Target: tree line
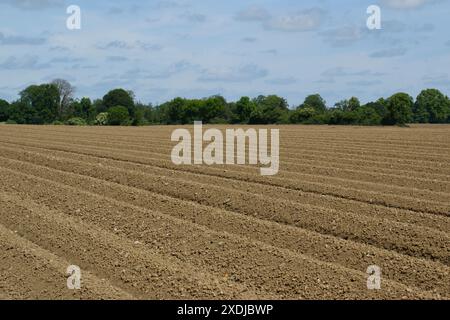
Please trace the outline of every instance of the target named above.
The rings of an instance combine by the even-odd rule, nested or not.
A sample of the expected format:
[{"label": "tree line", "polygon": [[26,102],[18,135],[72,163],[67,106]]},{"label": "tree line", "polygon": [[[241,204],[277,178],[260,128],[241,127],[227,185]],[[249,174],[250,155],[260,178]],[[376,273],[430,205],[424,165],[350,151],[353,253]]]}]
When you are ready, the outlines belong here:
[{"label": "tree line", "polygon": [[355,97],[340,101],[332,107],[327,107],[326,102],[319,94],[308,95],[302,104],[294,108],[290,108],[286,100],[276,95],[260,96],[255,98],[243,97],[234,102],[229,102],[223,97],[218,95],[200,99],[187,99],[179,97],[156,106],[135,101],[133,92],[122,89],[111,90],[101,99],[92,100],[86,97],[79,99],[74,98],[75,88],[65,80],[57,79],[49,83],[30,86],[20,92],[18,100],[10,102],[0,99],[0,122],[11,124],[122,125],[132,125],[136,126],[158,124],[189,124],[197,120],[212,124],[323,124],[336,125],[404,125],[410,123],[450,123],[450,99],[437,89],[425,89],[415,99],[406,93],[397,93],[388,98],[381,98],[376,101],[363,104]]}]

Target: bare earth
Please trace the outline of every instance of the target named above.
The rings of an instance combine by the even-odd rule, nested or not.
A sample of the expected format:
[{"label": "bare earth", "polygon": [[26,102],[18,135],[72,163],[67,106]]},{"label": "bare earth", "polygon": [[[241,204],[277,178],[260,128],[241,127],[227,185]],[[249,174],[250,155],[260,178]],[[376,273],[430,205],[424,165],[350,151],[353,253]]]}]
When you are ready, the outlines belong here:
[{"label": "bare earth", "polygon": [[[18,126],[2,125],[0,131],[0,299],[434,299],[450,299],[450,126],[414,126],[410,128],[383,128],[292,126],[279,127],[281,144],[280,173],[272,177],[260,176],[259,168],[252,166],[176,166],[170,161],[172,127],[121,128],[101,127]],[[82,270],[82,290],[67,290],[66,267],[77,264]],[[372,264],[382,267],[382,290],[368,290],[366,268]]]}]

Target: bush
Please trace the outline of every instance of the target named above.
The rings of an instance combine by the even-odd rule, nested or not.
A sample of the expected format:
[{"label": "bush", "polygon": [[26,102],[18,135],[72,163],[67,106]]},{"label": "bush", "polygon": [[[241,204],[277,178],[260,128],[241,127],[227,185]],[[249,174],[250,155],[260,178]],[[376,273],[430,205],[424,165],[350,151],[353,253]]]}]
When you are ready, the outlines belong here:
[{"label": "bush", "polygon": [[360,125],[371,126],[376,125],[380,125],[382,121],[382,118],[373,107],[363,106],[354,111],[357,117],[359,126]]},{"label": "bush", "polygon": [[290,122],[295,124],[296,123],[308,123],[311,119],[317,115],[316,111],[314,108],[308,107],[301,107],[291,113],[290,118]]},{"label": "bush", "polygon": [[113,107],[108,110],[108,124],[110,125],[117,126],[122,125],[122,126],[131,124],[130,123],[130,118],[129,114],[128,109],[122,106],[115,106],[117,107]]},{"label": "bush", "polygon": [[83,126],[87,125],[86,120],[83,119],[78,117],[75,117],[68,120],[67,120],[66,124],[72,126]]},{"label": "bush", "polygon": [[52,125],[63,125],[65,124],[61,121],[57,120],[53,122]]},{"label": "bush", "polygon": [[17,124],[17,122],[13,120],[10,119],[6,121],[5,124],[9,124],[12,125]]},{"label": "bush", "polygon": [[107,112],[102,112],[104,113],[99,113],[96,117],[95,121],[95,125],[103,126],[108,124],[108,116],[109,116]]}]

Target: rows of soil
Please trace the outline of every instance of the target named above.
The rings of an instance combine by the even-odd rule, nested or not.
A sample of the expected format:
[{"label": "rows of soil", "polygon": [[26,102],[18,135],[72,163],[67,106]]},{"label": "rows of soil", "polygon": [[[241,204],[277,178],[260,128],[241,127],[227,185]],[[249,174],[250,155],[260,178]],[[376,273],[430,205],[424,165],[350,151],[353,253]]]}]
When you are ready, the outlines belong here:
[{"label": "rows of soil", "polygon": [[[176,166],[170,161],[172,127],[124,128],[0,126],[0,258],[5,262],[0,267],[0,298],[111,299],[431,299],[450,298],[450,126],[418,126],[410,128],[297,127],[293,126],[279,127],[281,146],[280,173],[272,177],[261,177],[257,166]],[[66,267],[73,264],[81,267],[83,277],[81,290],[68,290],[66,286]],[[366,268],[376,264],[382,268],[382,290],[368,290]]]}]

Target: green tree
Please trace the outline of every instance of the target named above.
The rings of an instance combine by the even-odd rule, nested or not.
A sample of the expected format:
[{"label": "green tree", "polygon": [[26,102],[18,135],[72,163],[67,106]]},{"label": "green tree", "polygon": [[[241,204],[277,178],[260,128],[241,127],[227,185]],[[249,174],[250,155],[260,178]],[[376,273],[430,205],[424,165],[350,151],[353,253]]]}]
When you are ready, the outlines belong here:
[{"label": "green tree", "polygon": [[43,84],[41,85],[33,85],[28,87],[20,93],[20,100],[23,105],[21,107],[25,113],[25,119],[26,123],[35,124],[51,123],[58,118],[58,113],[59,93],[57,87],[53,84]]},{"label": "green tree", "polygon": [[349,101],[345,99],[346,100],[342,100],[336,103],[335,102],[334,109],[337,110],[344,111],[348,109],[349,107],[348,108]]},{"label": "green tree", "polygon": [[359,99],[355,97],[353,97],[348,100],[342,100],[339,102],[335,104],[335,108],[342,111],[349,112],[357,110],[361,105]]},{"label": "green tree", "polygon": [[338,108],[336,108],[329,111],[329,118],[328,122],[329,124],[338,125],[354,125],[358,124],[358,116],[356,112],[357,111],[344,111]]},{"label": "green tree", "polygon": [[364,107],[369,107],[376,111],[376,112],[379,116],[381,119],[381,124],[389,124],[385,122],[388,117],[387,100],[383,99],[385,98],[381,98],[374,102],[370,102],[363,106]]},{"label": "green tree", "polygon": [[315,95],[310,95],[306,97],[304,102],[302,106],[300,107],[309,107],[314,109],[318,113],[323,113],[327,111],[326,103],[324,99],[318,94],[313,94]]},{"label": "green tree", "polygon": [[146,105],[142,103],[139,102],[135,104],[135,117],[133,120],[132,125],[136,126],[140,126],[149,124],[150,122],[151,121],[147,120],[146,115],[147,111],[151,108],[151,105]]},{"label": "green tree", "polygon": [[0,122],[4,122],[8,120],[9,118],[9,111],[10,105],[7,101],[0,99]]},{"label": "green tree", "polygon": [[134,118],[135,114],[134,94],[130,91],[128,91],[118,88],[120,89],[115,89],[108,92],[103,98],[103,107],[107,110],[113,107],[120,106],[127,108],[130,117]]},{"label": "green tree", "polygon": [[93,106],[95,110],[96,115],[97,114],[101,113],[105,113],[107,110],[108,109],[104,106],[103,101],[102,99],[95,99],[93,102]]},{"label": "green tree", "polygon": [[234,112],[236,120],[237,123],[246,124],[248,124],[250,120],[252,113],[255,111],[256,107],[255,103],[248,97],[241,97],[239,101],[237,101],[234,107]]},{"label": "green tree", "polygon": [[418,96],[414,105],[414,121],[421,123],[445,123],[447,119],[450,114],[450,108],[447,97],[442,94],[439,90],[435,89],[426,89],[421,92]]},{"label": "green tree", "polygon": [[199,120],[205,121],[205,119],[203,119],[203,115],[200,113],[204,112],[206,101],[204,100],[194,99],[190,99],[188,100],[184,100],[184,103],[182,109],[181,120],[183,124],[187,124],[192,123],[195,121],[201,121]]},{"label": "green tree", "polygon": [[205,123],[212,123],[210,122],[218,123],[222,123],[227,122],[229,117],[228,106],[225,98],[219,95],[216,95],[203,99],[203,103],[199,104],[199,115],[200,119]]},{"label": "green tree", "polygon": [[92,124],[94,123],[97,112],[96,113],[96,108],[92,103],[90,99],[86,97],[81,98],[83,99],[79,100],[72,101],[70,108],[69,118],[72,117],[76,117],[84,119],[88,124]]},{"label": "green tree", "polygon": [[66,120],[73,117],[81,117],[82,113],[81,110],[81,106],[79,100],[72,100],[70,104],[69,109],[66,116],[67,119]]},{"label": "green tree", "polygon": [[82,113],[82,118],[86,119],[89,124],[91,124],[95,121],[96,113],[96,109],[89,98],[85,97],[84,97],[80,100],[80,104]]},{"label": "green tree", "polygon": [[347,111],[356,111],[361,105],[359,99],[355,97],[351,97],[349,100],[349,105],[348,103],[349,110]]},{"label": "green tree", "polygon": [[374,108],[366,105],[361,107],[352,112],[356,115],[357,124],[362,125],[380,125],[382,122],[382,118]]},{"label": "green tree", "polygon": [[396,93],[387,100],[387,107],[388,113],[386,121],[389,125],[390,124],[404,125],[412,121],[412,116],[413,98],[405,93]]},{"label": "green tree", "polygon": [[27,106],[24,102],[18,100],[11,103],[8,110],[8,114],[9,120],[16,122],[18,124],[24,124],[29,123],[28,118],[29,117],[30,117],[33,112],[33,110],[27,110],[32,107]]},{"label": "green tree", "polygon": [[316,116],[317,114],[316,110],[314,108],[310,107],[300,107],[291,113],[290,118],[290,122],[295,124],[304,123],[310,123],[312,118]]},{"label": "green tree", "polygon": [[249,123],[254,124],[272,124],[283,123],[288,121],[288,115],[289,111],[287,102],[285,99],[275,95],[263,96],[261,95],[253,100],[256,107],[254,111],[251,114],[249,121]]},{"label": "green tree", "polygon": [[251,113],[249,121],[249,124],[267,124],[267,119],[263,113],[262,109],[260,107],[256,107],[254,111]]},{"label": "green tree", "polygon": [[429,123],[430,121],[430,115],[427,109],[426,105],[421,103],[419,105],[417,102],[414,104],[413,111],[413,121],[419,123]]},{"label": "green tree", "polygon": [[165,103],[161,106],[163,114],[164,122],[164,123],[169,124],[184,124],[184,115],[186,100],[182,98],[178,97],[166,103]]},{"label": "green tree", "polygon": [[108,124],[111,125],[115,126],[122,125],[129,125],[130,123],[130,116],[127,108],[122,106],[116,106],[108,109]]},{"label": "green tree", "polygon": [[[450,98],[447,96],[446,95],[447,103],[447,104],[450,109]],[[447,119],[447,123],[450,123],[450,114],[449,114]]]},{"label": "green tree", "polygon": [[161,113],[159,106],[154,106],[150,104],[146,106],[144,113],[144,117],[146,122],[150,124],[160,124],[162,120]]}]

